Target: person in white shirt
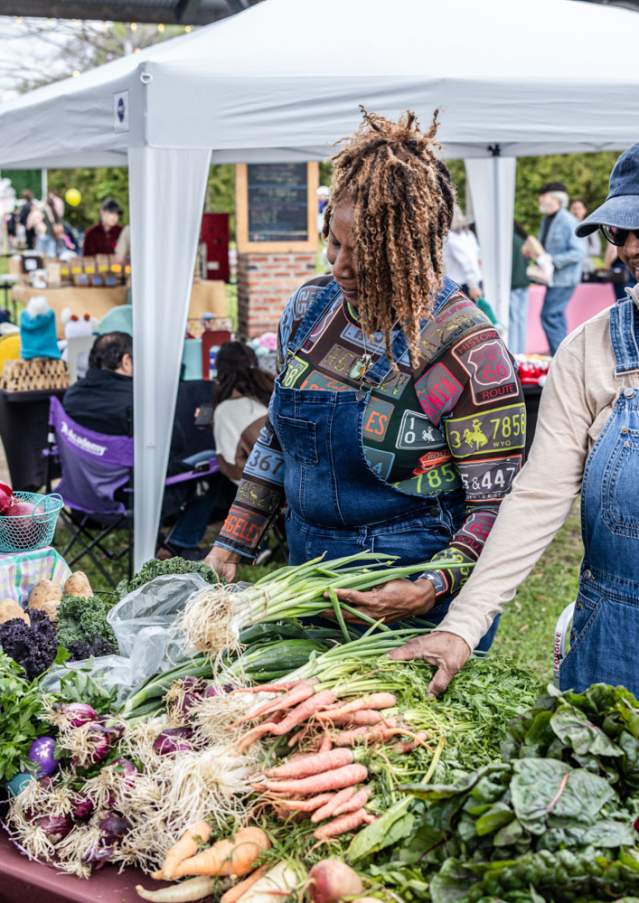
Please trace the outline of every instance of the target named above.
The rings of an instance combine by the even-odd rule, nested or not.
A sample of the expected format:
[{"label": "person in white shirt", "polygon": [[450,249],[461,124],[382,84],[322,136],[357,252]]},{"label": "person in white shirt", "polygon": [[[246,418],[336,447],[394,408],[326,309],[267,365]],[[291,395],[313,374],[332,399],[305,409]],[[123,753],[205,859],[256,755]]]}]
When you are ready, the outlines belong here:
[{"label": "person in white shirt", "polygon": [[479,244],[474,232],[469,227],[468,220],[459,207],[455,205],[451,228],[444,246],[444,265],[446,275],[455,282],[459,284],[472,300],[477,300],[482,294],[482,279]]},{"label": "person in white shirt", "polygon": [[[501,504],[498,516],[473,573],[451,605],[446,616],[429,636],[417,638],[389,655],[397,659],[423,659],[437,667],[429,692],[441,693],[469,657],[486,630],[511,599],[568,516],[576,497],[580,495],[584,553],[570,635],[570,650],[559,666],[559,689],[582,692],[593,683],[621,685],[639,694],[639,663],[635,643],[639,630],[639,341],[639,287],[626,291],[626,297],[585,323],[563,340],[553,361],[541,400],[537,428],[529,460],[514,482],[511,493]],[[599,229],[635,278],[639,278],[639,143],[620,156],[612,171],[608,199],[574,229],[579,239]]]},{"label": "person in white shirt", "polygon": [[252,447],[266,418],[268,404],[273,388],[273,376],[259,369],[255,352],[246,344],[236,341],[223,343],[216,357],[217,381],[214,396],[214,420],[213,427],[215,447],[221,472],[239,485],[243,468]]}]

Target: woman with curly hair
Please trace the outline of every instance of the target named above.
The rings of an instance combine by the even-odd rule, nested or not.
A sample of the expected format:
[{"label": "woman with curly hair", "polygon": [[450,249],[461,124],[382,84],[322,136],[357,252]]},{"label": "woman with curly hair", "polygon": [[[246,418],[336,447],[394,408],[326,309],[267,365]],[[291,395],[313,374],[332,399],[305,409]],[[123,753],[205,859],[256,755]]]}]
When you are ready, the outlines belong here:
[{"label": "woman with curly hair", "polygon": [[[436,154],[437,114],[427,132],[422,132],[414,114],[408,112],[396,122],[364,111],[362,125],[335,157],[331,199],[324,216],[331,275],[310,280],[292,295],[279,324],[280,365],[267,421],[247,463],[236,500],[207,562],[226,578],[233,579],[238,561],[253,558],[270,522],[286,500],[290,560],[294,565],[324,553],[328,559],[367,549],[393,555],[403,564],[424,564],[420,579],[397,581],[367,593],[342,591],[340,595],[370,616],[389,622],[426,614],[429,621],[440,621],[481,551],[502,500],[522,464],[525,439],[525,410],[513,362],[494,328],[456,284],[444,277],[442,248],[452,220],[455,196],[449,171]],[[481,646],[487,649],[495,630],[494,624]]]}]

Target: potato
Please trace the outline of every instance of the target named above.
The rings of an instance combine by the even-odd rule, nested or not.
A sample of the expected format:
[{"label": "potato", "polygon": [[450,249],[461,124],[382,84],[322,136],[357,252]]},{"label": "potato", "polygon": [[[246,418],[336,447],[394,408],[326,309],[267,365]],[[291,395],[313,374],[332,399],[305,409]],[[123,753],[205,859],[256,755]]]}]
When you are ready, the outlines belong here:
[{"label": "potato", "polygon": [[83,571],[78,571],[71,574],[64,585],[63,591],[65,595],[72,595],[87,598],[92,597],[94,594],[88,578]]},{"label": "potato", "polygon": [[53,621],[57,621],[57,612],[60,601],[62,597],[62,588],[58,585],[47,579],[42,579],[33,589],[29,597],[28,607],[35,610],[41,610]]},{"label": "potato", "polygon": [[30,620],[28,615],[16,600],[10,598],[0,599],[0,624],[12,619],[19,618],[26,622],[25,623],[30,624]]}]

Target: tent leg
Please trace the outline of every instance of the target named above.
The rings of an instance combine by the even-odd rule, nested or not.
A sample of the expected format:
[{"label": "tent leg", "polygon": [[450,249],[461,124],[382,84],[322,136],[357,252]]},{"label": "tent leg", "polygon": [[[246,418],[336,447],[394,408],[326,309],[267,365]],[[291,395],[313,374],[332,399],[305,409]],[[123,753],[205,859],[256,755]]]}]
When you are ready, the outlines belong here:
[{"label": "tent leg", "polygon": [[194,265],[210,161],[210,150],[159,149],[144,146],[128,148],[132,267],[134,389],[134,566],[136,570],[154,554],[168,460]]},{"label": "tent leg", "polygon": [[507,340],[508,330],[512,260],[512,248],[516,163],[516,159],[495,155],[489,158],[474,159],[465,161],[468,182],[470,187],[483,267],[485,294],[504,330],[504,334]]}]

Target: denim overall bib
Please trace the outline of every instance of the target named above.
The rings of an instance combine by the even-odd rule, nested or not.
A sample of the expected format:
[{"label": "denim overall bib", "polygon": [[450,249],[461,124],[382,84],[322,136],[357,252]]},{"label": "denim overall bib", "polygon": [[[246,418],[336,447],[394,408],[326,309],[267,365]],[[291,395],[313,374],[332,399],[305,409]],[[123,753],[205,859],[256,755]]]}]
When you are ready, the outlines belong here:
[{"label": "denim overall bib", "polygon": [[[463,495],[458,491],[432,498],[420,499],[403,493],[382,481],[370,468],[366,460],[362,440],[364,414],[373,389],[382,384],[391,371],[391,364],[386,356],[382,356],[363,376],[359,390],[332,391],[291,389],[283,386],[286,365],[277,379],[269,410],[271,421],[285,456],[285,492],[289,508],[287,524],[290,564],[299,564],[322,554],[331,559],[367,550],[398,556],[398,564],[409,565],[427,561],[447,546],[464,516]],[[340,293],[339,286],[333,281],[315,297],[295,334],[287,342],[288,359],[300,349],[313,328]],[[427,620],[433,624],[442,620],[450,604],[450,598],[444,598],[427,613]],[[400,360],[408,349],[401,329],[394,338],[392,348],[394,360]],[[458,287],[448,281],[436,301],[434,312],[438,312]],[[490,631],[483,648],[489,646],[495,631]]]},{"label": "denim overall bib", "polygon": [[622,685],[639,695],[639,388],[628,386],[629,381],[639,385],[639,309],[629,296],[612,308],[610,316],[610,334],[616,362],[615,374],[619,389],[613,410],[586,462],[582,487],[582,534],[585,551],[573,621],[570,651],[560,667],[560,688],[581,691],[598,682]]}]

